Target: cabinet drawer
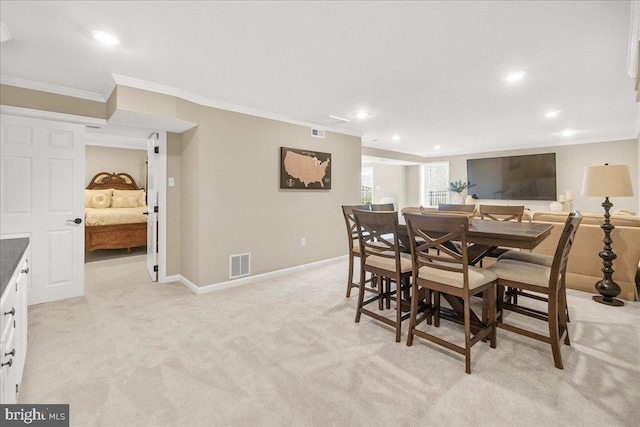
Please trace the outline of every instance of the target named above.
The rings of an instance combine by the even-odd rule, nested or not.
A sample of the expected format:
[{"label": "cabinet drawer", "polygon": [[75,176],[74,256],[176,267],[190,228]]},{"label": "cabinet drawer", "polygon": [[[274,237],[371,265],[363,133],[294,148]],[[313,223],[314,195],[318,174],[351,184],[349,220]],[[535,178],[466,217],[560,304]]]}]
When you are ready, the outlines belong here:
[{"label": "cabinet drawer", "polygon": [[11,283],[11,288],[7,287],[0,302],[0,322],[2,325],[2,335],[3,337],[8,333],[9,329],[14,329],[16,316],[20,309],[18,306],[18,293],[15,289],[15,284]]}]

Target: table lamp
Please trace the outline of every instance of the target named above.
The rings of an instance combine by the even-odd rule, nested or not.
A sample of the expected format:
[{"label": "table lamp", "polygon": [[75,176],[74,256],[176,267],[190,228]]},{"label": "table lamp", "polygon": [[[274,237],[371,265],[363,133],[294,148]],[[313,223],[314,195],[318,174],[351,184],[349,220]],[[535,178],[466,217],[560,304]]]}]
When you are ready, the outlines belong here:
[{"label": "table lamp", "polygon": [[602,166],[589,166],[585,168],[582,192],[582,196],[605,197],[602,206],[605,212],[603,225],[599,226],[604,230],[605,236],[603,241],[605,245],[603,250],[599,255],[603,260],[603,279],[597,282],[595,286],[600,295],[594,296],[593,300],[607,305],[622,306],[624,302],[615,298],[621,291],[620,286],[612,280],[612,275],[614,271],[612,268],[613,260],[617,258],[611,247],[611,232],[615,227],[610,221],[609,209],[614,205],[609,201],[609,197],[624,197],[633,196],[633,189],[628,165],[610,165],[606,164]]}]

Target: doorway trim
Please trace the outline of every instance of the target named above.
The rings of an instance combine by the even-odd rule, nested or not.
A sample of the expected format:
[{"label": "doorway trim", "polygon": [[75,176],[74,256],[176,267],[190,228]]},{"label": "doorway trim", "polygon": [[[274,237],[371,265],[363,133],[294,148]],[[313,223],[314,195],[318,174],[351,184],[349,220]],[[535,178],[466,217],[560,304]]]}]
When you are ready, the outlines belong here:
[{"label": "doorway trim", "polygon": [[[158,188],[159,193],[158,202],[159,211],[158,246],[158,260],[159,266],[158,283],[164,283],[172,281],[167,278],[166,249],[167,228],[166,191],[167,155],[167,130],[161,129],[154,129],[134,128],[142,132],[148,132],[149,135],[154,132],[159,133],[159,138],[160,154],[158,160],[158,179],[159,183]],[[109,123],[104,119],[67,114],[27,108],[4,105],[0,105],[0,113],[9,115],[40,119],[91,126],[108,127]],[[86,161],[82,159],[83,169]],[[82,261],[84,264],[84,252]],[[83,294],[84,292],[84,282],[83,284]],[[85,184],[83,181],[83,189]]]}]

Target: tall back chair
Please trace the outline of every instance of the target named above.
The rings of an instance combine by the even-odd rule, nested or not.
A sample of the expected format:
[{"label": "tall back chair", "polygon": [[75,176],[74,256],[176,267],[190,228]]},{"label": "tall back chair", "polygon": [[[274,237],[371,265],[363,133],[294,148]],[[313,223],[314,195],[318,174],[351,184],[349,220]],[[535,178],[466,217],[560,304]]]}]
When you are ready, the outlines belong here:
[{"label": "tall back chair", "polygon": [[462,204],[447,204],[442,203],[438,204],[438,211],[451,211],[460,212],[473,213],[475,210],[475,205],[471,204],[470,205]]},{"label": "tall back chair", "polygon": [[[502,259],[486,269],[496,274],[498,278],[498,310],[499,316],[498,327],[547,343],[551,345],[555,368],[563,369],[560,347],[560,342],[564,340],[565,345],[570,345],[567,325],[568,319],[567,308],[565,274],[570,250],[572,246],[576,232],[582,219],[581,215],[571,213],[566,220],[562,233],[554,254],[551,267],[541,264],[519,261],[512,259]],[[520,304],[503,301],[503,294],[505,286],[547,296],[535,299],[546,300],[547,310],[543,311]],[[504,315],[507,310],[547,322],[549,332],[547,336],[504,322],[508,317]]]},{"label": "tall back chair", "polygon": [[372,204],[371,206],[371,210],[375,212],[378,211],[393,211],[395,210],[394,205],[393,203],[385,203],[381,204]]},{"label": "tall back chair", "polygon": [[342,206],[342,209],[348,235],[348,245],[349,251],[348,253],[349,267],[346,296],[350,297],[352,287],[359,287],[359,283],[355,283],[353,279],[354,261],[355,257],[360,257],[360,249],[358,243],[358,234],[355,221],[353,214],[353,210],[370,210],[370,205],[353,205],[349,206]]},{"label": "tall back chair", "polygon": [[[394,327],[396,331],[396,342],[400,341],[402,320],[409,317],[409,304],[402,304],[403,289],[408,296],[409,283],[412,272],[411,256],[400,251],[400,242],[398,236],[398,218],[396,212],[369,212],[355,210],[354,215],[359,236],[360,258],[360,284],[365,283],[367,274],[371,275],[379,290],[383,289],[383,280],[386,285],[386,291],[364,300],[365,287],[360,287],[355,321],[359,322],[362,313]],[[368,305],[383,298],[390,300],[395,293],[396,311],[395,320],[385,317],[378,313],[368,309]],[[390,288],[393,282],[396,286],[395,292]],[[406,312],[402,311],[406,306]]]},{"label": "tall back chair", "polygon": [[[472,345],[488,337],[492,348],[496,347],[495,299],[496,295],[495,284],[497,278],[495,274],[468,264],[467,242],[468,220],[466,216],[417,214],[406,213],[405,216],[411,244],[412,264],[412,289],[411,312],[407,344],[411,346],[415,335],[464,355],[466,372],[471,373],[470,353]],[[463,347],[416,328],[423,319],[429,320],[429,315],[417,321],[417,298],[412,298],[418,294],[422,287],[434,292],[434,305],[432,310],[434,315],[434,328],[439,327],[440,305],[440,294],[444,293],[463,306],[465,343]],[[472,336],[471,325],[472,314],[469,301],[473,295],[479,293],[483,294],[483,312],[481,324],[477,325],[478,331]],[[454,242],[460,247],[459,251],[450,249]]]},{"label": "tall back chair", "polygon": [[521,223],[524,212],[524,206],[511,206],[489,205],[484,205],[480,204],[479,207],[479,212],[482,219],[486,219],[502,221],[509,221],[514,220]]}]

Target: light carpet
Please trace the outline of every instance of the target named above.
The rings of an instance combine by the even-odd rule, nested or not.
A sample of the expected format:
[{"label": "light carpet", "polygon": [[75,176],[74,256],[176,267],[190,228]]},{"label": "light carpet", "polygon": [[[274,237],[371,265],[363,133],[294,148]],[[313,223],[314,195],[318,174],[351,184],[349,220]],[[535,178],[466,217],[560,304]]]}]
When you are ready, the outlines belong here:
[{"label": "light carpet", "polygon": [[[197,296],[179,283],[158,284],[149,281],[142,255],[87,263],[85,296],[29,307],[29,345],[19,403],[70,403],[71,426],[347,426],[372,425],[533,426],[635,426],[640,418],[640,303],[634,302],[618,308],[592,303],[590,294],[569,290],[571,347],[563,346],[564,371],[554,368],[550,346],[498,329],[498,347],[492,350],[487,343],[477,343],[472,350],[472,375],[465,374],[463,357],[417,338],[411,348],[406,346],[407,321],[403,324],[403,341],[396,344],[392,329],[364,315],[359,325],[354,322],[356,295],[345,299],[347,260]],[[444,321],[438,332],[462,340],[462,327]]]}]

